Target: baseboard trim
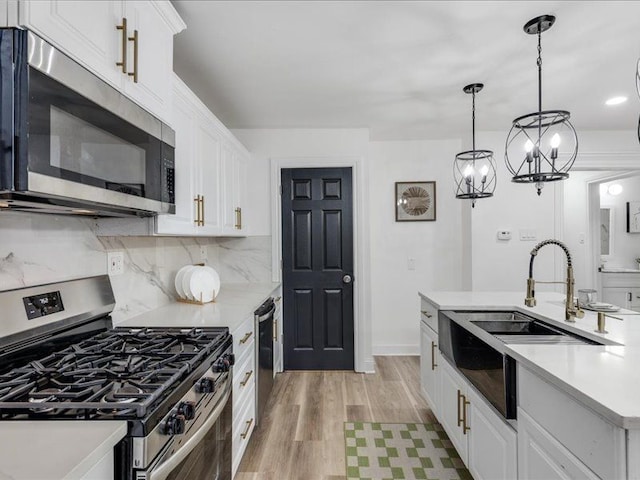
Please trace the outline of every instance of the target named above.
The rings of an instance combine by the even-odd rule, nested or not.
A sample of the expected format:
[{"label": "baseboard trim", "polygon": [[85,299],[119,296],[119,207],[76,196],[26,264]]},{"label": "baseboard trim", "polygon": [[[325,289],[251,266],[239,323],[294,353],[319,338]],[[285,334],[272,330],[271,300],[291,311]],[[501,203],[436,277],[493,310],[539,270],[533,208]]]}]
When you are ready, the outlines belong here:
[{"label": "baseboard trim", "polygon": [[364,361],[363,364],[363,370],[358,372],[361,373],[375,373],[375,363],[373,357],[370,357]]},{"label": "baseboard trim", "polygon": [[374,356],[390,356],[394,355],[401,356],[416,356],[420,354],[420,345],[374,345],[372,349]]}]

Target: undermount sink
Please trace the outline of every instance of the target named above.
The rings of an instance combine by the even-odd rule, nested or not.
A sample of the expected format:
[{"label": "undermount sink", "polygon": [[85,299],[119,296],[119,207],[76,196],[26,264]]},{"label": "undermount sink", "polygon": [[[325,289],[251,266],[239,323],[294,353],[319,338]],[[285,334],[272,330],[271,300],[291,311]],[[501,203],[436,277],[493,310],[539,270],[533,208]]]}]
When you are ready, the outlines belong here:
[{"label": "undermount sink", "polygon": [[554,327],[521,313],[513,311],[499,312],[481,311],[479,312],[465,312],[465,319],[477,327],[483,330],[505,343],[568,344],[590,344],[594,342]]}]

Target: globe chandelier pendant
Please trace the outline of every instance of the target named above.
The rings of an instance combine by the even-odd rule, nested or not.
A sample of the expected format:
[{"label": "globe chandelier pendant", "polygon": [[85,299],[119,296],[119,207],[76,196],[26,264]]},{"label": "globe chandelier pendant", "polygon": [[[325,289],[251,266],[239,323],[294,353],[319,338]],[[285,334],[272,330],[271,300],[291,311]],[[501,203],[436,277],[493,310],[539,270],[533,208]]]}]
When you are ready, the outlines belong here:
[{"label": "globe chandelier pendant", "polygon": [[476,200],[493,196],[496,184],[496,167],[492,150],[480,150],[476,149],[475,135],[475,95],[483,89],[484,85],[481,83],[475,83],[465,86],[463,89],[464,93],[472,95],[472,150],[464,151],[457,154],[454,163],[454,178],[456,185],[456,198],[463,199],[470,199],[474,208]]},{"label": "globe chandelier pendant", "polygon": [[512,127],[508,135],[505,148],[505,160],[507,168],[513,176],[512,181],[518,183],[534,183],[539,196],[545,183],[567,179],[578,153],[578,141],[576,132],[570,121],[570,112],[563,110],[542,110],[542,79],[541,34],[554,24],[556,18],[551,15],[544,15],[535,18],[526,23],[523,28],[526,33],[538,36],[538,55],[537,59],[538,75],[538,111],[521,116],[513,120]]}]

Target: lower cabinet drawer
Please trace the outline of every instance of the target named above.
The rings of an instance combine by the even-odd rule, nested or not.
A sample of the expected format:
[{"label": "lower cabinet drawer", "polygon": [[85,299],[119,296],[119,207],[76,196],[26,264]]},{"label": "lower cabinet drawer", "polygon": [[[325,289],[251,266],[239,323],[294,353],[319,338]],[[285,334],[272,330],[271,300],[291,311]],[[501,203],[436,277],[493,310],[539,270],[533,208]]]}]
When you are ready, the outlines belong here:
[{"label": "lower cabinet drawer", "polygon": [[255,321],[253,316],[249,317],[239,326],[232,332],[233,338],[233,350],[237,362],[242,362],[246,355],[255,348],[254,343],[255,339],[254,324]]},{"label": "lower cabinet drawer", "polygon": [[[234,476],[239,466],[251,436],[255,427],[255,386],[249,390],[243,404],[239,405],[240,413],[236,416],[234,411],[234,420],[232,424],[232,463]],[[234,408],[236,403],[234,400]]]}]

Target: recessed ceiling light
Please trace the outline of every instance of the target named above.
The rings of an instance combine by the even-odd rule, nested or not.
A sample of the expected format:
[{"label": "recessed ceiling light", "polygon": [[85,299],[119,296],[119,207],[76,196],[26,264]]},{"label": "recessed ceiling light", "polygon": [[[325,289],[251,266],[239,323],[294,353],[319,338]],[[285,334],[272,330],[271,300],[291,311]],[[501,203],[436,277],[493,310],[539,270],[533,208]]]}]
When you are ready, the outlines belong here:
[{"label": "recessed ceiling light", "polygon": [[604,103],[608,106],[612,106],[621,104],[627,101],[629,99],[625,96],[617,96],[615,97],[610,98]]}]

